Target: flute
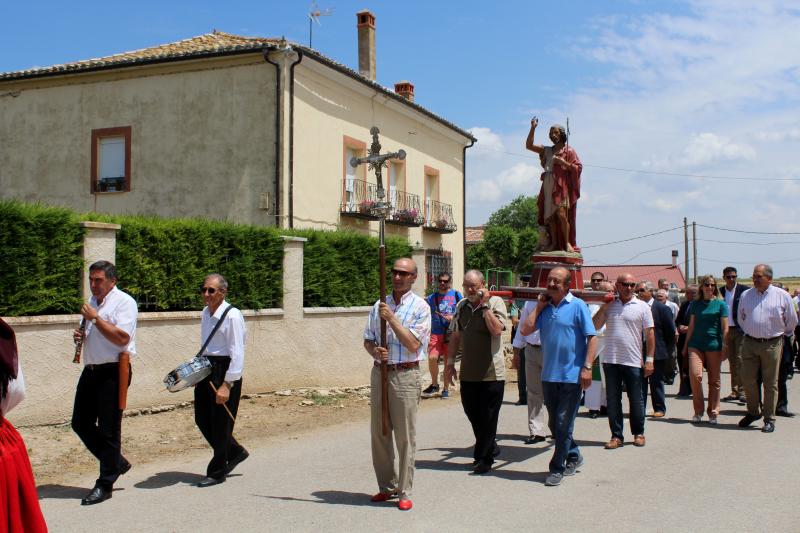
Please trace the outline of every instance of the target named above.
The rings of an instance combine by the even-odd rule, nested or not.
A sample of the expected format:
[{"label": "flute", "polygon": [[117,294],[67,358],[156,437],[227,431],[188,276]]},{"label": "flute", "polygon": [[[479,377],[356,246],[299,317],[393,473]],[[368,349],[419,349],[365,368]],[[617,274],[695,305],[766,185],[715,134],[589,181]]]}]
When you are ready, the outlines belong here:
[{"label": "flute", "polygon": [[79,328],[80,335],[79,339],[75,341],[75,348],[74,357],[72,362],[76,364],[80,363],[83,342],[84,342],[86,323],[85,318],[82,318]]}]

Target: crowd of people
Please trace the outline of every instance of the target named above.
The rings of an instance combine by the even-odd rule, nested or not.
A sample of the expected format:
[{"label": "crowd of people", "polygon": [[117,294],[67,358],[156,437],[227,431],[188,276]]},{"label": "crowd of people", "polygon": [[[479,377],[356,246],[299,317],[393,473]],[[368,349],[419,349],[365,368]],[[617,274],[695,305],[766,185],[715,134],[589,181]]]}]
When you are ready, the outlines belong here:
[{"label": "crowd of people", "polygon": [[[739,402],[748,406],[738,425],[744,428],[763,418],[762,433],[773,433],[776,416],[794,416],[788,410],[785,385],[796,358],[800,290],[792,298],[779,283],[772,283],[772,267],[761,263],[753,269],[753,288],[738,284],[736,268],[723,269],[724,286],[709,274],[686,289],[682,304],[664,279],[657,286],[624,273],[612,282],[596,271],[591,277],[591,289],[614,295],[603,303],[587,303],[570,293],[571,271],[558,267],[548,273],[545,295],[509,309],[500,297],[490,295],[481,272],[472,270],[464,275],[463,298],[458,298],[450,286],[451,276],[446,273],[438,277],[438,290],[425,301],[411,291],[418,270],[410,258],[397,261],[392,271],[392,294],[385,303],[376,303],[364,334],[364,347],[374,358],[372,405],[373,461],[380,490],[371,499],[380,502],[397,498],[400,510],[411,509],[415,440],[415,421],[420,398],[435,396],[438,389],[439,357],[445,358],[444,399],[454,377],[459,376],[462,405],[474,433],[472,472],[477,475],[488,473],[501,451],[496,441],[498,417],[503,400],[506,376],[502,335],[513,326],[514,365],[518,368],[521,386],[516,404],[527,406],[527,444],[536,444],[552,438],[553,452],[545,485],[556,486],[579,471],[584,459],[572,431],[581,403],[588,407],[590,419],[606,415],[611,436],[604,447],[612,451],[626,444],[622,396],[627,394],[631,440],[634,447],[646,446],[645,429],[648,395],[652,406],[649,416],[655,420],[666,416],[668,405],[665,386],[680,378],[677,397],[693,399],[692,423],[717,424],[721,401]],[[382,361],[388,365],[391,377],[388,387],[391,427],[400,457],[400,472],[395,468],[391,437],[381,433],[381,401],[377,371]],[[426,358],[426,342],[431,333],[431,316],[436,316],[436,339],[428,367],[432,384],[421,392],[419,364]],[[731,393],[721,400],[721,367],[728,359],[731,371]],[[381,317],[389,326],[386,349],[380,346],[378,327]],[[455,355],[461,351],[460,372],[456,372]]]}]

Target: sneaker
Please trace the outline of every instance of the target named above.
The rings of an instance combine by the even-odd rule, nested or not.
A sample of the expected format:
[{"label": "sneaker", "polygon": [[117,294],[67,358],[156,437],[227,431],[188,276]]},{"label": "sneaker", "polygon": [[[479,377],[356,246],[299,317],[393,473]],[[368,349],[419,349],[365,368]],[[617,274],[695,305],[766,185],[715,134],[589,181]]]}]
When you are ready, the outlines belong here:
[{"label": "sneaker", "polygon": [[701,415],[695,415],[691,418],[691,422],[693,423],[697,423],[701,422],[702,418]]},{"label": "sneaker", "polygon": [[576,460],[567,460],[566,465],[563,475],[566,476],[570,476],[574,475],[579,467],[583,465],[584,461],[583,457],[579,456]]},{"label": "sneaker", "polygon": [[716,425],[718,422],[717,417],[709,417],[709,423],[713,425]]},{"label": "sneaker", "polygon": [[563,478],[563,474],[551,472],[547,477],[545,481],[545,486],[556,486],[560,485]]},{"label": "sneaker", "polygon": [[430,385],[430,386],[423,390],[422,392],[422,396],[428,398],[439,392],[440,388],[439,385]]},{"label": "sneaker", "polygon": [[450,398],[449,397],[449,390],[445,389],[444,389],[441,394],[441,398],[444,399]]}]

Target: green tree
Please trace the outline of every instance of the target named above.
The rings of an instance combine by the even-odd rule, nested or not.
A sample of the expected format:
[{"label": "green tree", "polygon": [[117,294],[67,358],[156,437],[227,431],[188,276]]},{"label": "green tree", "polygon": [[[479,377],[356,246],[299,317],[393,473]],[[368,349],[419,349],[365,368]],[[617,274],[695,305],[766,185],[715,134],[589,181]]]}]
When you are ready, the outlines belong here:
[{"label": "green tree", "polygon": [[520,195],[513,200],[508,204],[495,211],[490,217],[486,225],[487,228],[494,226],[507,226],[519,231],[525,228],[538,229],[537,219],[538,209],[536,196],[528,196]]},{"label": "green tree", "polygon": [[537,197],[521,195],[491,214],[485,228],[483,242],[472,247],[467,254],[467,267],[484,271],[492,267],[508,269],[517,274],[529,274],[531,267],[530,260],[538,244]]}]

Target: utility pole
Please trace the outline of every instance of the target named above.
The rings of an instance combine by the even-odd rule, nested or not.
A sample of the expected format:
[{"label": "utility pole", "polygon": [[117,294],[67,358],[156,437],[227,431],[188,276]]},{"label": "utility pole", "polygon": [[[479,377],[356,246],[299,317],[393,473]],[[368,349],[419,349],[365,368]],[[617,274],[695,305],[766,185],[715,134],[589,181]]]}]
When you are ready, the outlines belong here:
[{"label": "utility pole", "polygon": [[689,258],[688,235],[688,224],[687,219],[685,216],[683,220],[684,226],[684,267],[685,285],[689,285]]},{"label": "utility pole", "polygon": [[698,281],[697,268],[697,252],[696,229],[696,222],[693,220],[692,227],[693,254],[693,272],[694,282],[696,285]]}]

